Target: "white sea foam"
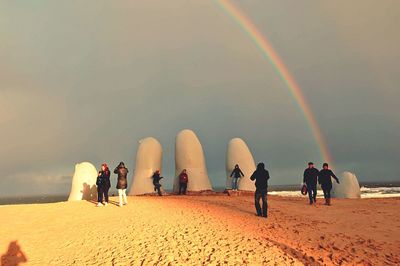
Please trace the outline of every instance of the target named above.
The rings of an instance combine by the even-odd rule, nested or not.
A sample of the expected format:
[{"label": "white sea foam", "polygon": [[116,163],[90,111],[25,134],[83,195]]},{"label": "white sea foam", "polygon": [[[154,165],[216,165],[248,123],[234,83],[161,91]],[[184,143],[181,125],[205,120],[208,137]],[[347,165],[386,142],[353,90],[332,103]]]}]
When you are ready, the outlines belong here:
[{"label": "white sea foam", "polygon": [[[373,188],[361,187],[361,198],[377,198],[396,197],[400,197],[400,187],[379,187]],[[270,195],[275,195],[289,197],[305,197],[301,194],[300,189],[300,187],[298,191],[271,191],[267,193]],[[317,190],[317,197],[319,198],[323,197],[323,191],[321,190]]]},{"label": "white sea foam", "polygon": [[400,197],[400,187],[377,187],[373,188],[361,187],[361,197],[364,198],[376,198],[395,197]]}]

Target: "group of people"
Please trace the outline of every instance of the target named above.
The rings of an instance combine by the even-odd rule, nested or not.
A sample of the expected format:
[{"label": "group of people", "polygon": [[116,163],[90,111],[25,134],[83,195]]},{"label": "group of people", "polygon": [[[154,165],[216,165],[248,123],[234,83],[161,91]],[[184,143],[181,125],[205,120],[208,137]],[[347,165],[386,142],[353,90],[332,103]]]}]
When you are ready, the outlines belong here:
[{"label": "group of people", "polygon": [[[99,171],[98,176],[96,181],[98,196],[98,202],[97,207],[103,206],[108,206],[109,199],[108,192],[111,186],[110,177],[110,171],[106,163],[101,164],[101,170]],[[121,207],[128,203],[126,193],[127,185],[128,187],[127,178],[128,170],[123,162],[120,162],[116,168],[114,169],[114,173],[117,174],[117,185],[116,187],[118,191],[119,197],[119,206]],[[103,201],[103,196],[104,198],[104,204]]]},{"label": "group of people", "polygon": [[[185,169],[183,169],[181,173],[180,173],[178,177],[179,183],[179,195],[183,194],[186,195],[187,188],[188,182],[189,181],[188,178],[187,170]],[[160,174],[160,170],[156,170],[153,175],[152,177],[153,181],[154,191],[156,191],[159,196],[162,196],[161,187],[163,186],[160,184],[160,180],[163,178]]]},{"label": "group of people", "polygon": [[[109,201],[109,197],[108,193],[111,186],[110,176],[111,174],[107,164],[103,163],[101,166],[101,169],[98,173],[96,182],[98,195],[98,201],[97,206],[107,206]],[[127,178],[128,170],[123,162],[120,162],[114,170],[114,174],[117,174],[117,187],[119,198],[119,206],[121,207],[128,203],[126,194],[126,190],[128,186]],[[183,194],[186,195],[188,180],[188,175],[186,169],[183,169],[179,176],[179,195]],[[153,182],[154,190],[160,196],[162,196],[161,185],[160,181],[163,177],[161,175],[160,170],[156,170],[152,177]]]},{"label": "group of people", "polygon": [[329,165],[326,163],[323,164],[323,169],[319,171],[319,170],[315,168],[313,162],[308,162],[308,168],[305,169],[303,176],[303,182],[306,186],[310,201],[310,205],[316,204],[317,187],[317,183],[320,184],[323,191],[326,206],[331,204],[331,194],[330,194],[332,187],[332,182],[331,177],[335,179],[338,184],[340,183],[339,180],[333,172],[329,169]]},{"label": "group of people", "polygon": [[[319,183],[323,191],[326,205],[330,205],[331,201],[331,197],[330,193],[332,188],[331,176],[339,183],[339,180],[329,167],[327,163],[323,163],[323,169],[319,171],[315,168],[313,163],[309,162],[303,176],[303,182],[306,186],[309,197],[310,204],[316,204],[317,183]],[[270,178],[269,172],[265,168],[264,163],[259,163],[250,178],[255,184],[256,189],[254,195],[256,212],[258,216],[267,218],[267,212],[268,206],[267,201],[268,181]],[[107,206],[109,200],[108,193],[111,186],[110,177],[110,171],[106,163],[103,163],[99,172],[96,183],[98,191],[98,202],[97,206]],[[120,162],[113,172],[117,175],[117,186],[119,198],[119,207],[127,204],[126,190],[128,185],[127,180],[127,175],[128,171],[123,162]],[[186,168],[178,175],[179,187],[179,195],[186,194],[189,179]],[[238,164],[236,164],[230,176],[232,179],[232,190],[237,191],[239,179],[244,175]],[[152,177],[155,192],[160,196],[162,195],[160,180],[164,177],[161,176],[160,170],[156,170]],[[105,201],[103,202],[103,196]]]}]

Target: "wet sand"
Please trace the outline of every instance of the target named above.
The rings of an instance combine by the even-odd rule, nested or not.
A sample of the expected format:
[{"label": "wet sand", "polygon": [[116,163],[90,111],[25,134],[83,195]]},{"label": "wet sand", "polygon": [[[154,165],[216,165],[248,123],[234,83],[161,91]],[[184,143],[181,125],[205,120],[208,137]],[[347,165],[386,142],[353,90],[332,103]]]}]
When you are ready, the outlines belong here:
[{"label": "wet sand", "polygon": [[[309,206],[307,198],[297,198],[269,196],[269,219],[255,216],[252,196],[209,195],[203,196],[128,197],[129,204],[121,208],[113,204],[105,207],[96,207],[93,203],[85,201],[44,204],[0,206],[0,251],[2,262],[9,263],[14,260],[26,261],[26,265],[219,265],[264,265],[350,265],[354,264],[371,265],[394,265],[400,263],[400,198],[349,200],[333,200],[333,206],[324,206],[321,199],[316,206]],[[112,202],[116,204],[117,198],[111,198]]]}]

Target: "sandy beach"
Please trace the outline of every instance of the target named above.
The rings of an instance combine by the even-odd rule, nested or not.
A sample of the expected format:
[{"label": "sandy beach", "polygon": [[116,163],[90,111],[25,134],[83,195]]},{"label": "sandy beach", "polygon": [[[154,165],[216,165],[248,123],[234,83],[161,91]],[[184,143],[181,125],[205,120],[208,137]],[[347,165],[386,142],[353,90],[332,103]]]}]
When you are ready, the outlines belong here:
[{"label": "sandy beach", "polygon": [[[400,198],[349,200],[333,200],[333,206],[324,206],[321,199],[316,206],[308,206],[307,199],[273,196],[269,196],[269,219],[255,217],[252,196],[227,196],[223,194],[211,196],[175,196],[155,197],[151,196],[129,197],[129,204],[121,208],[111,203],[108,207],[95,207],[93,203],[88,201],[27,205],[9,205],[0,207],[0,252],[3,265],[10,265],[17,260],[26,261],[26,265],[204,265],[306,265],[395,265],[400,263]],[[116,203],[117,198],[112,198],[112,203]]]}]

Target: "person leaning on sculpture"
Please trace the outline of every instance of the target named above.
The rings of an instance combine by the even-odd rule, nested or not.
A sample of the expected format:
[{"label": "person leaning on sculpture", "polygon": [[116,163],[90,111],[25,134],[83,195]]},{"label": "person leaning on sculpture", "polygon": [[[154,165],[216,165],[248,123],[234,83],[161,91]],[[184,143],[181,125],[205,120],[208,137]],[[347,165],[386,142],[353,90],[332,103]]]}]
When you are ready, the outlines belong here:
[{"label": "person leaning on sculpture", "polygon": [[331,205],[331,197],[330,193],[332,188],[332,183],[331,176],[335,179],[338,184],[340,183],[338,178],[336,176],[329,168],[328,164],[324,162],[323,167],[323,169],[319,172],[318,179],[319,184],[320,184],[324,194],[325,201],[325,205]]},{"label": "person leaning on sculpture", "polygon": [[[267,201],[268,179],[270,178],[269,173],[265,168],[265,167],[264,163],[259,163],[256,169],[250,178],[253,182],[255,180],[256,191],[255,192],[255,207],[257,212],[257,216],[262,216],[266,218],[267,218],[267,207],[268,209]],[[260,204],[260,203],[260,199],[262,199],[262,210]]]},{"label": "person leaning on sculpture", "polygon": [[103,199],[103,195],[104,195],[105,201],[104,205],[107,206],[108,204],[108,192],[111,186],[110,179],[110,172],[108,167],[106,163],[101,164],[101,170],[99,171],[96,183],[98,192],[98,202],[97,206],[99,207],[102,206]]},{"label": "person leaning on sculpture", "polygon": [[119,199],[119,206],[122,207],[122,205],[126,205],[128,203],[127,201],[126,190],[128,185],[127,180],[127,173],[129,172],[127,168],[125,166],[123,162],[120,162],[118,166],[115,168],[114,173],[118,175],[117,178],[117,185],[116,187],[118,191]]},{"label": "person leaning on sculpture", "polygon": [[160,176],[160,171],[158,170],[156,170],[152,177],[153,181],[154,189],[154,191],[157,191],[159,196],[162,196],[161,189],[161,187],[160,180],[164,177]]},{"label": "person leaning on sculpture", "polygon": [[186,169],[183,169],[179,176],[179,195],[183,194],[186,195],[186,193],[188,182],[188,175]]},{"label": "person leaning on sculpture", "polygon": [[308,169],[307,167],[304,171],[303,178],[303,183],[305,183],[307,187],[307,191],[309,196],[310,204],[311,205],[316,202],[317,188],[317,183],[319,171],[315,168],[314,169],[314,164],[311,162],[308,163]]},{"label": "person leaning on sculpture", "polygon": [[238,164],[236,164],[235,167],[230,176],[230,177],[234,178],[232,180],[232,190],[237,191],[238,189],[238,181],[241,177],[245,176],[244,175],[240,168]]}]

